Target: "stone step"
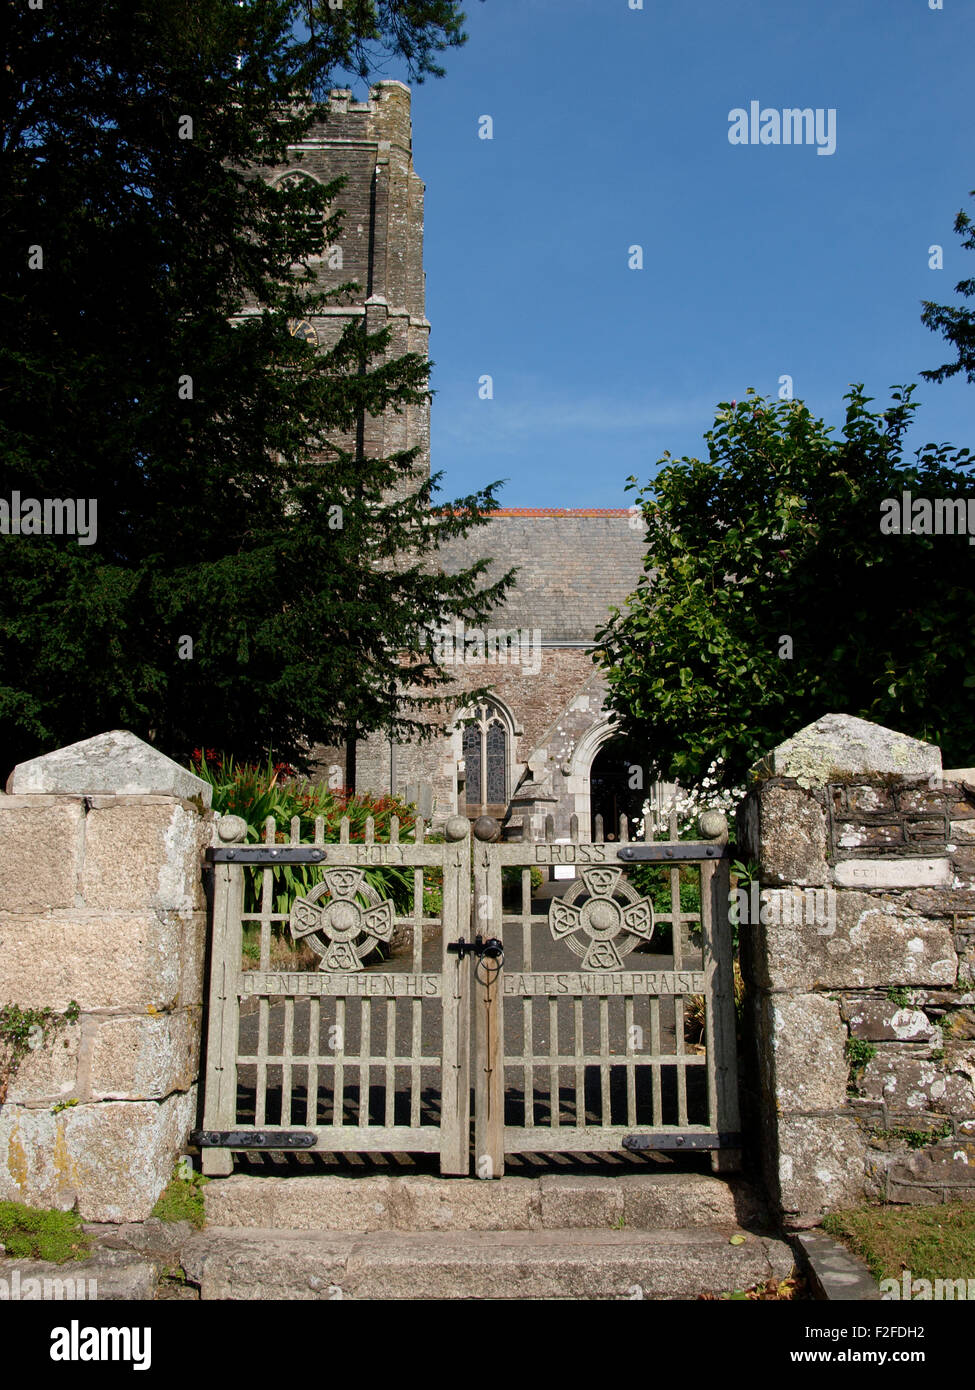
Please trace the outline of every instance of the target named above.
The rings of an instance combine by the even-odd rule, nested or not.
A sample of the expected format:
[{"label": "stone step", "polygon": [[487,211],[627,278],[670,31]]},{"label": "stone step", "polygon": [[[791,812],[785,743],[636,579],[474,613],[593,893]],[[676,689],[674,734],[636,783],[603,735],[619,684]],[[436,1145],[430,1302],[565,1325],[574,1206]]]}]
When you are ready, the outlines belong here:
[{"label": "stone step", "polygon": [[289,1300],[632,1299],[693,1299],[704,1292],[717,1295],[789,1276],[794,1256],[782,1240],[725,1230],[556,1231],[381,1232],[359,1235],[343,1232],[209,1228],[191,1238],[183,1249],[183,1267],[204,1300]]},{"label": "stone step", "polygon": [[18,1301],[146,1301],[154,1299],[158,1282],[165,1267],[160,1261],[131,1250],[97,1246],[85,1260],[61,1263],[12,1257],[0,1258],[0,1300]]},{"label": "stone step", "polygon": [[243,1175],[209,1181],[205,1189],[207,1223],[219,1226],[364,1233],[376,1231],[521,1231],[571,1229],[608,1230],[615,1227],[637,1230],[749,1225],[761,1220],[760,1206],[753,1189],[745,1181],[692,1173],[550,1176],[530,1178],[512,1177],[490,1180],[425,1176],[330,1176],[258,1177]]}]

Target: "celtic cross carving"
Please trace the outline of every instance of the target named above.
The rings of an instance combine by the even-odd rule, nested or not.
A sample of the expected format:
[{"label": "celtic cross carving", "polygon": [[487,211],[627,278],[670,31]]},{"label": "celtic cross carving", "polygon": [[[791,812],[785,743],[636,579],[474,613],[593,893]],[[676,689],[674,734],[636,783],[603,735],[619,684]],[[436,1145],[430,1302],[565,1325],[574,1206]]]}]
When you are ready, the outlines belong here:
[{"label": "celtic cross carving", "polygon": [[[358,969],[361,961],[374,947],[377,941],[390,942],[393,931],[393,904],[381,899],[375,889],[365,881],[363,871],[356,868],[337,868],[325,870],[323,880],[304,897],[296,899],[290,912],[289,929],[294,940],[306,940],[311,949],[321,957],[320,970],[351,971]],[[369,906],[364,907],[356,901],[357,895],[365,898]]]},{"label": "celtic cross carving", "polygon": [[[622,970],[624,957],[640,942],[650,943],[654,928],[653,908],[649,899],[639,895],[624,878],[620,868],[587,868],[561,899],[553,898],[550,905],[549,924],[554,939],[564,941],[575,954],[583,957],[583,968],[595,971]],[[584,934],[583,940],[577,939],[576,933]],[[584,897],[588,900],[580,904],[577,900]]]}]

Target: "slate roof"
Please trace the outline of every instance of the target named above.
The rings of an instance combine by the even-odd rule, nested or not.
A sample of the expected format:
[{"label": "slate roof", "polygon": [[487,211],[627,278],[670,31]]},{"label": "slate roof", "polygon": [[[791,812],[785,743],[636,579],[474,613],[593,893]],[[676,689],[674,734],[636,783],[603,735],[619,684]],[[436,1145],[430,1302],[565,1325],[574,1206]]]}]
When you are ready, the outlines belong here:
[{"label": "slate roof", "polygon": [[645,535],[643,527],[631,528],[627,509],[550,509],[506,509],[491,513],[491,522],[466,537],[452,541],[440,551],[444,570],[451,574],[473,562],[475,554],[492,557],[489,575],[492,580],[512,566],[520,569],[507,603],[489,619],[489,626],[540,629],[542,642],[592,642],[597,629],[604,625],[611,606],[622,607],[627,596],[634,590],[644,567]]}]

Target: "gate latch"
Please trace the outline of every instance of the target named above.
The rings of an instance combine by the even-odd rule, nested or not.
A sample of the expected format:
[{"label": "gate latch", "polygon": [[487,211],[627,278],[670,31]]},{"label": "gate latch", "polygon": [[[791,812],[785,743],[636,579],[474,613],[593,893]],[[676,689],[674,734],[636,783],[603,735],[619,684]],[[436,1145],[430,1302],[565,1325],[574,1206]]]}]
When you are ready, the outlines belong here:
[{"label": "gate latch", "polygon": [[447,945],[447,951],[458,955],[461,961],[468,954],[476,956],[479,961],[485,957],[498,962],[499,969],[503,962],[504,952],[501,940],[494,938],[490,938],[486,941],[479,934],[472,942],[467,942],[463,937]]}]

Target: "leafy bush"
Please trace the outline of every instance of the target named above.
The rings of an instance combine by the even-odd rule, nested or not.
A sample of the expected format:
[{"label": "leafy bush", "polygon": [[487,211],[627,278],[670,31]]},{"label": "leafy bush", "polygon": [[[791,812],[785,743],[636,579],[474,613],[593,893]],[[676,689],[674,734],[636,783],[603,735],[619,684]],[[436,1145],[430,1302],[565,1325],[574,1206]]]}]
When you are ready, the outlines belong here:
[{"label": "leafy bush", "polygon": [[[401,841],[414,841],[416,819],[415,806],[390,795],[378,798],[329,788],[325,783],[296,778],[288,765],[269,761],[265,768],[235,762],[234,758],[213,758],[212,750],[196,750],[191,765],[192,771],[212,786],[213,808],[217,813],[241,816],[247,824],[246,843],[265,843],[265,825],[269,817],[274,821],[276,843],[290,842],[293,821],[297,821],[298,839],[311,843],[318,816],[324,821],[324,838],[327,843],[339,842],[341,819],[348,817],[350,843],[364,843],[367,817],[373,816],[375,841],[388,843],[393,815],[399,816]],[[306,894],[322,879],[323,869],[313,865],[278,865],[273,868],[272,912],[287,914],[295,898]],[[391,899],[398,911],[408,910],[412,904],[413,869],[395,866],[363,866],[364,879],[383,899]],[[246,866],[244,913],[259,912],[263,868]],[[437,872],[425,871],[424,887],[437,888]]]},{"label": "leafy bush", "polygon": [[[947,766],[960,766],[975,740],[971,635],[975,608],[969,547],[964,535],[938,535],[891,515],[891,500],[913,492],[916,498],[957,499],[962,508],[971,491],[971,451],[940,443],[907,448],[917,406],[913,385],[892,388],[891,403],[875,413],[861,384],[846,393],[845,422],[835,431],[798,400],[765,400],[750,389],[745,399],[720,403],[700,458],[663,456],[635,500],[646,524],[646,556],[637,589],[597,636],[595,657],[608,679],[607,707],[619,716],[623,734],[648,748],[647,777],[693,785],[709,777],[719,790],[741,787],[759,758],[828,710],[842,711],[941,745]],[[831,611],[844,614],[840,624],[822,620]],[[787,651],[774,634],[789,634]]]},{"label": "leafy bush", "polygon": [[[502,867],[501,876],[503,894],[507,897],[517,896],[520,901],[523,869],[520,865]],[[523,867],[530,867],[530,880],[531,892],[533,893],[542,885],[543,879],[542,870],[536,866],[527,866]]]}]

